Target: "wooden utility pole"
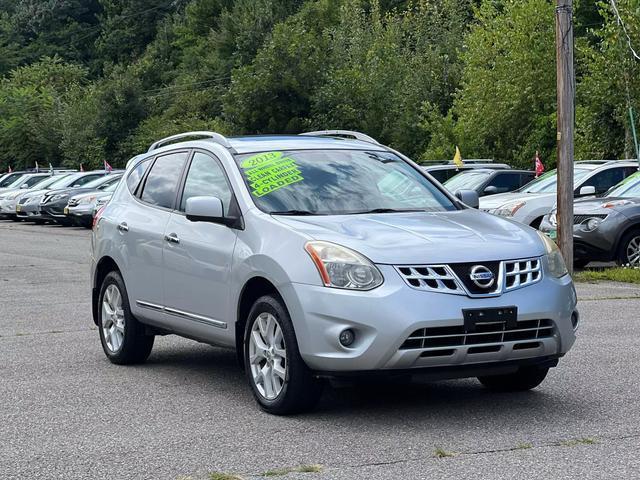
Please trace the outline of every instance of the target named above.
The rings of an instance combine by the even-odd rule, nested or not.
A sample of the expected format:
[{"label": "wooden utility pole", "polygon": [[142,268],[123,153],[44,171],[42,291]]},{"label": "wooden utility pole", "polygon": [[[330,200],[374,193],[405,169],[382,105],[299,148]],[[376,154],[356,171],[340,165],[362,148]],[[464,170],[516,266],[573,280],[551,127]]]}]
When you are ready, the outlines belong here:
[{"label": "wooden utility pole", "polygon": [[572,0],[557,0],[556,15],[556,46],[557,68],[557,169],[558,173],[557,184],[557,241],[569,271],[573,273],[573,212],[574,140],[574,90],[575,82],[573,48],[574,50],[573,33],[573,19]]}]

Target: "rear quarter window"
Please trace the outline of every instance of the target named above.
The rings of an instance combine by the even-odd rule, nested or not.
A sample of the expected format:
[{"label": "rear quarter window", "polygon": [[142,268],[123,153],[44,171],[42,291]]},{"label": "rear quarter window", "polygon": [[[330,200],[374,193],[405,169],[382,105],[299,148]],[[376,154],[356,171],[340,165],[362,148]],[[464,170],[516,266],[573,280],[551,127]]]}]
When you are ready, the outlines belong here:
[{"label": "rear quarter window", "polygon": [[126,182],[129,190],[134,196],[137,190],[144,175],[151,162],[151,159],[146,159],[138,164],[130,173],[127,178]]}]

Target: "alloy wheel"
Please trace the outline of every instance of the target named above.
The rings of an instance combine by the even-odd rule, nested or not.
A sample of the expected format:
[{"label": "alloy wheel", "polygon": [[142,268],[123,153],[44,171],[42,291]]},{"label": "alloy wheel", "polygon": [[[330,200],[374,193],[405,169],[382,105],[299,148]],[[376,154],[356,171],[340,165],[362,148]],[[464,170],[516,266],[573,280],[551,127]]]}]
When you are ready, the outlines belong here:
[{"label": "alloy wheel", "polygon": [[102,304],[102,327],[103,335],[107,348],[114,353],[120,350],[124,340],[125,330],[125,320],[123,306],[122,295],[116,284],[111,284],[107,286],[104,294]]},{"label": "alloy wheel", "polygon": [[278,397],[284,386],[286,378],[287,366],[286,345],[281,327],[274,315],[266,312],[259,314],[253,324],[249,341],[249,356],[251,375],[255,386],[261,396],[268,400],[272,400]]},{"label": "alloy wheel", "polygon": [[626,255],[628,260],[628,263],[632,266],[640,266],[640,236],[636,236],[631,239],[627,245],[626,251]]}]

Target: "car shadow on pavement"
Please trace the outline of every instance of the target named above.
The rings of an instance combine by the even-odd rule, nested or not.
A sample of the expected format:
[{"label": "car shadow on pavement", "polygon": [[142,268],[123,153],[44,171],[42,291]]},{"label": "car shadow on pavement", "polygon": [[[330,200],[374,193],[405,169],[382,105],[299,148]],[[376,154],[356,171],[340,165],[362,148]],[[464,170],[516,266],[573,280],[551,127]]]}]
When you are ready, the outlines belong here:
[{"label": "car shadow on pavement", "polygon": [[[424,420],[448,417],[470,417],[488,422],[493,418],[506,418],[527,415],[531,418],[538,418],[543,422],[561,422],[570,411],[574,420],[590,414],[589,405],[582,399],[558,392],[553,377],[556,373],[552,369],[545,383],[533,391],[510,393],[495,393],[486,389],[475,379],[466,379],[429,382],[417,377],[413,381],[382,379],[351,383],[333,382],[327,385],[316,409],[305,416],[323,421],[340,417],[355,417],[361,420],[375,416],[377,425],[387,417],[396,422],[400,417]],[[228,402],[245,403],[247,408],[256,408],[247,380],[238,365],[235,351],[201,344],[181,343],[155,350],[143,368],[152,370],[157,379],[166,376],[166,383],[182,383],[196,386],[206,393],[229,396]]]}]

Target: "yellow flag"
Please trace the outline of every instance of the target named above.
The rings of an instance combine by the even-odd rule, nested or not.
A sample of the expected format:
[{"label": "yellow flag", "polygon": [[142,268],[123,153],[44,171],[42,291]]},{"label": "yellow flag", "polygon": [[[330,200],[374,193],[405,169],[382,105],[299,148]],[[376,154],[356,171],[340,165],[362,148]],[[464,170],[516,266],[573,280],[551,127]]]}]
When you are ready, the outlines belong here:
[{"label": "yellow flag", "polygon": [[453,160],[454,164],[458,167],[460,167],[464,166],[463,160],[459,149],[457,145],[456,148],[455,154]]}]

